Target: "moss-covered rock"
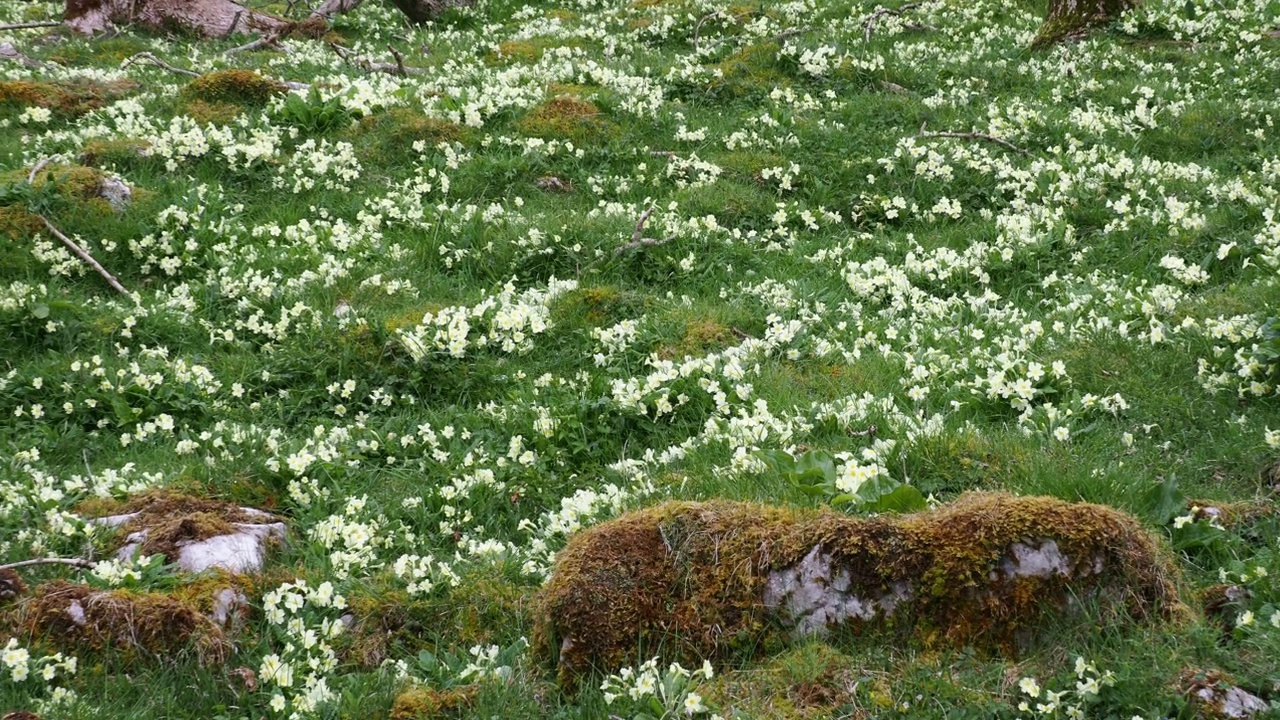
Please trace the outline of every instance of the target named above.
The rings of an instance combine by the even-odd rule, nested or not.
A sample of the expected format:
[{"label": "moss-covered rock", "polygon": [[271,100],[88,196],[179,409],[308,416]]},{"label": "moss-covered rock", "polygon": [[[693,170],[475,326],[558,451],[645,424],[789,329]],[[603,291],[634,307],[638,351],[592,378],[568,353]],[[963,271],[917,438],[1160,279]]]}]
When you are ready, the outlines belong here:
[{"label": "moss-covered rock", "polygon": [[390,714],[390,720],[429,720],[435,718],[454,717],[473,703],[478,693],[477,686],[470,685],[462,687],[440,690],[417,686],[410,687],[399,694],[394,700]]},{"label": "moss-covered rock", "polygon": [[83,647],[155,654],[168,654],[187,649],[194,651],[201,662],[214,663],[224,660],[231,647],[222,629],[190,604],[161,593],[99,590],[90,586],[58,580],[38,586],[23,609],[23,630],[38,639],[56,647],[72,650]]},{"label": "moss-covered rock", "polygon": [[1043,614],[1090,602],[1110,616],[1144,619],[1179,608],[1171,568],[1153,538],[1130,516],[1102,506],[993,493],[967,495],[949,506],[917,515],[858,519],[827,510],[818,512],[734,502],[668,503],[624,516],[577,535],[561,553],[535,613],[537,648],[558,663],[564,681],[595,668],[613,669],[659,645],[680,655],[706,657],[776,646],[788,635],[824,634],[831,627],[909,627],[924,642],[942,641],[1012,652],[1034,638]]}]

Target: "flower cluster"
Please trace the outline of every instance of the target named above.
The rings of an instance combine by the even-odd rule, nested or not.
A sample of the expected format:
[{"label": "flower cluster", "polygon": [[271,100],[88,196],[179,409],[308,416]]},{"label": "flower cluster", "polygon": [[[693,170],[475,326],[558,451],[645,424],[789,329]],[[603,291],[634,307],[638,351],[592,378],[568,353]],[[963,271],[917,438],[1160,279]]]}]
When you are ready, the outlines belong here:
[{"label": "flower cluster", "polygon": [[626,667],[605,679],[601,686],[606,703],[627,717],[671,720],[680,717],[708,716],[713,720],[720,720],[721,716],[712,712],[696,689],[698,680],[709,680],[714,676],[710,661],[705,661],[702,667],[692,672],[673,662],[663,671],[658,668],[658,658],[654,657],[636,668]]}]

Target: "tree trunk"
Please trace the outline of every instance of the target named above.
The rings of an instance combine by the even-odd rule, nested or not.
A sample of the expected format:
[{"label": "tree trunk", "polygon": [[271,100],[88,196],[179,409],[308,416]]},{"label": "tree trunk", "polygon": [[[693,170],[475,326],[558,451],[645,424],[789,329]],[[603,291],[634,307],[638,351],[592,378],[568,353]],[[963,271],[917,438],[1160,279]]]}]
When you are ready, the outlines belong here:
[{"label": "tree trunk", "polygon": [[445,10],[451,8],[472,6],[475,0],[392,0],[393,4],[411,20],[416,23],[424,23],[436,19]]},{"label": "tree trunk", "polygon": [[137,24],[160,30],[180,28],[196,31],[207,37],[221,37],[236,31],[247,32],[276,32],[291,25],[288,21],[251,10],[231,0],[67,0],[64,13],[64,23],[78,33],[91,34],[107,30],[117,24]]},{"label": "tree trunk", "polygon": [[1123,12],[1141,6],[1141,0],[1050,0],[1045,21],[1031,47],[1045,47],[1064,40],[1080,38],[1089,30],[1110,23],[1119,17]]}]

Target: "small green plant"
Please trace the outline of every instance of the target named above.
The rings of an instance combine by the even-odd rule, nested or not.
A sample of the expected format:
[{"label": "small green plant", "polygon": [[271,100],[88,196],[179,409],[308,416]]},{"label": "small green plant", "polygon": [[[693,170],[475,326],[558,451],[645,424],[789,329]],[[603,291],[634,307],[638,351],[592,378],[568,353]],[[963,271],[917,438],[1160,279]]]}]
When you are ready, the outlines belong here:
[{"label": "small green plant", "polygon": [[277,119],[284,124],[295,127],[308,134],[323,134],[349,126],[353,119],[352,112],[342,104],[341,97],[336,95],[324,100],[316,88],[312,86],[305,97],[296,93],[290,93],[277,113]]},{"label": "small green plant", "polygon": [[779,474],[793,486],[810,497],[826,498],[832,506],[853,505],[859,510],[870,512],[912,512],[924,509],[928,504],[919,490],[892,477],[882,463],[882,456],[892,449],[893,441],[877,441],[873,447],[865,449],[859,457],[846,453],[833,454],[823,450],[809,450],[797,456],[782,450],[760,451],[756,454],[771,470]]},{"label": "small green plant", "polygon": [[1254,359],[1266,369],[1266,374],[1273,379],[1280,379],[1280,317],[1271,316],[1267,319],[1259,329],[1260,340],[1254,351]]}]

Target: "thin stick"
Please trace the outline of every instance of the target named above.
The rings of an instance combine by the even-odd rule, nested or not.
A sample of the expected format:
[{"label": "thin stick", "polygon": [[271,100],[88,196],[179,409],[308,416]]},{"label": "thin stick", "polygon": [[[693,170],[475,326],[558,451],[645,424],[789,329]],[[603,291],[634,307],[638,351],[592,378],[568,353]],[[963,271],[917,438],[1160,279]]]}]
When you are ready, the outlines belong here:
[{"label": "thin stick", "polygon": [[644,227],[656,206],[650,205],[641,215],[638,220],[633,231],[632,243],[638,243],[641,239]]},{"label": "thin stick", "polygon": [[224,33],[223,37],[230,37],[235,31],[240,21],[243,11],[244,10],[237,10],[235,14],[228,30]]},{"label": "thin stick", "polygon": [[47,229],[84,262],[92,267],[115,290],[127,296],[131,295],[128,290],[123,287],[117,279],[100,264],[86,251],[57,228],[42,214],[34,215],[44,224]]},{"label": "thin stick", "polygon": [[85,569],[93,569],[94,563],[86,560],[75,558],[60,558],[50,557],[32,559],[1,565],[0,570],[6,570],[29,566],[44,564],[61,564],[68,565]]},{"label": "thin stick", "polygon": [[174,73],[192,77],[199,77],[199,73],[173,66],[161,60],[150,52],[142,52],[128,58],[121,66],[122,70],[139,61],[145,60],[152,64]]},{"label": "thin stick", "polygon": [[388,43],[387,47],[395,59],[398,74],[402,77],[407,77],[408,74],[405,67],[403,57],[400,52]]},{"label": "thin stick", "polygon": [[1029,152],[1005,140],[987,134],[972,132],[967,133],[949,132],[926,132],[924,123],[922,124],[920,132],[920,137],[933,138],[951,138],[971,140],[981,140],[1002,146],[1011,151],[1026,156],[1030,156]]},{"label": "thin stick", "polygon": [[58,157],[57,155],[43,158],[34,166],[30,172],[27,180],[28,184],[33,184],[39,172],[51,162]]},{"label": "thin stick", "polygon": [[61,26],[63,23],[60,21],[34,21],[28,22],[0,25],[0,31],[4,31],[24,29]]},{"label": "thin stick", "polygon": [[248,43],[224,51],[223,55],[230,55],[242,52],[253,51],[257,50],[270,46],[274,46],[287,53],[291,52],[286,48],[276,46],[281,36],[280,32],[264,35]]},{"label": "thin stick", "polygon": [[903,12],[912,9],[917,8],[922,4],[919,2],[909,2],[895,9],[881,7],[869,16],[864,24],[864,40],[869,43],[875,25],[879,18],[888,15],[901,16]]},{"label": "thin stick", "polygon": [[696,23],[694,32],[691,40],[694,47],[695,51],[699,51],[700,32],[704,23],[708,20],[719,15],[721,11],[717,10],[705,15]]},{"label": "thin stick", "polygon": [[805,26],[789,29],[778,34],[773,37],[774,42],[779,42],[791,37],[809,32],[813,30],[813,28]]}]

